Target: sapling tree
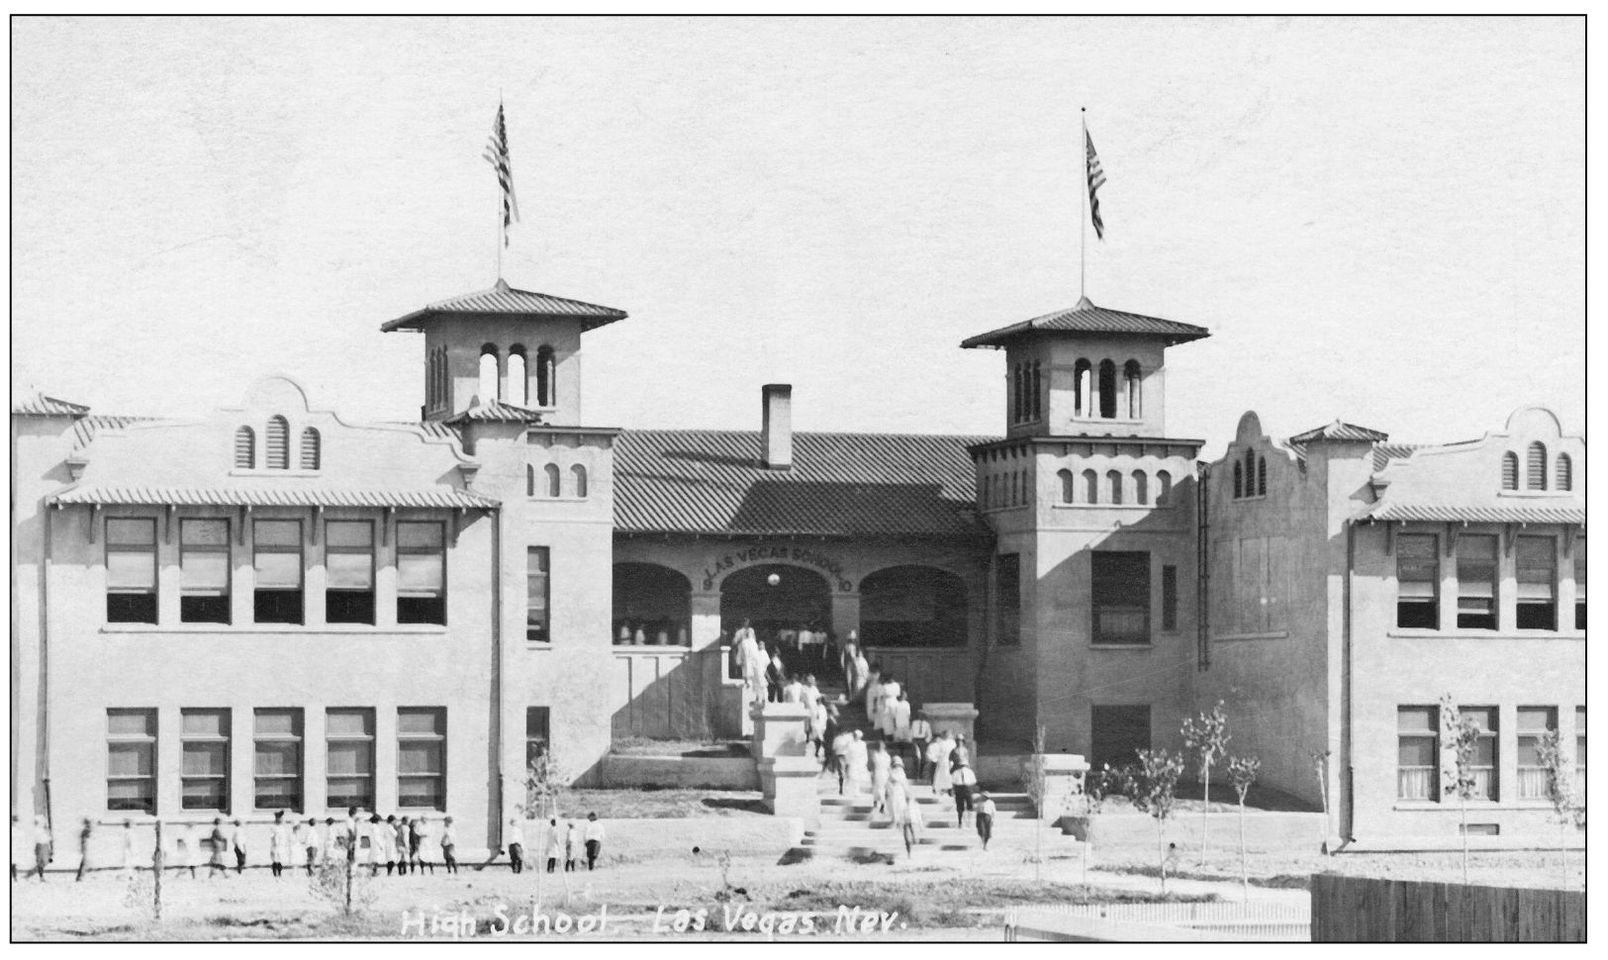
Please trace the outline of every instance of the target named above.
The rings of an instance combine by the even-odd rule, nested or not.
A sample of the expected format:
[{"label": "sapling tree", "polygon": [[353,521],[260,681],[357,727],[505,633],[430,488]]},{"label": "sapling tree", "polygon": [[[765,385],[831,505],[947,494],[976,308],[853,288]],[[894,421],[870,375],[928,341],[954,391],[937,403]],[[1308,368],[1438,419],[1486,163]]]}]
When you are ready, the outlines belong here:
[{"label": "sapling tree", "polygon": [[1164,826],[1174,807],[1177,781],[1184,771],[1184,758],[1180,755],[1170,755],[1164,750],[1138,750],[1139,763],[1133,767],[1127,780],[1128,794],[1135,808],[1152,816],[1156,822],[1161,889],[1164,894],[1166,890],[1167,861],[1164,843]]},{"label": "sapling tree", "polygon": [[1571,761],[1563,748],[1559,731],[1554,728],[1546,731],[1540,739],[1537,750],[1538,761],[1546,778],[1546,796],[1553,807],[1559,827],[1561,868],[1564,890],[1570,886],[1569,859],[1567,845],[1567,831],[1570,825],[1583,826],[1585,807],[1575,796],[1572,786],[1573,773]]},{"label": "sapling tree", "polygon": [[1328,769],[1329,751],[1314,751],[1309,754],[1315,774],[1319,783],[1323,817],[1320,844],[1325,853],[1333,853],[1328,848],[1328,839],[1332,834],[1329,810],[1328,795],[1328,781],[1327,777]]},{"label": "sapling tree", "polygon": [[[544,842],[551,842],[549,822],[559,818],[561,795],[567,785],[565,772],[561,763],[549,745],[528,762],[526,774],[526,802],[522,809],[527,817],[534,815],[539,833],[538,839]],[[541,864],[536,869],[533,912],[540,909],[541,895]],[[566,904],[569,898],[569,877],[566,869],[563,877]],[[552,850],[543,850],[547,858],[556,855]],[[541,850],[539,844],[531,843],[531,850]]]},{"label": "sapling tree", "polygon": [[1101,810],[1107,797],[1126,795],[1128,791],[1125,786],[1128,775],[1126,770],[1115,770],[1107,764],[1099,771],[1089,770],[1084,777],[1083,798],[1084,819],[1083,864],[1083,882],[1087,884],[1087,872],[1094,834],[1094,818]]},{"label": "sapling tree", "polygon": [[1464,884],[1469,883],[1469,841],[1467,813],[1467,801],[1476,794],[1478,783],[1474,767],[1475,755],[1483,730],[1477,719],[1458,710],[1449,693],[1442,697],[1439,710],[1444,748],[1452,757],[1451,777],[1443,777],[1442,795],[1456,795],[1459,801],[1462,831],[1462,869]]},{"label": "sapling tree", "polygon": [[1046,799],[1046,728],[1040,724],[1035,733],[1032,753],[1023,765],[1023,780],[1025,789],[1034,805],[1035,813],[1035,848],[1034,853],[1035,883],[1041,879],[1042,854],[1042,831]]},{"label": "sapling tree", "polygon": [[1245,837],[1245,804],[1248,791],[1257,779],[1260,764],[1259,759],[1253,756],[1231,757],[1227,764],[1227,773],[1230,781],[1236,791],[1239,809],[1239,836],[1242,882],[1242,894],[1248,901],[1248,864]]},{"label": "sapling tree", "polygon": [[1201,848],[1200,861],[1202,866],[1206,864],[1210,795],[1210,779],[1212,767],[1218,759],[1224,755],[1230,736],[1223,701],[1219,700],[1210,713],[1201,712],[1196,719],[1185,718],[1182,724],[1181,733],[1186,747],[1192,751],[1198,764],[1199,775],[1204,786],[1202,813]]}]

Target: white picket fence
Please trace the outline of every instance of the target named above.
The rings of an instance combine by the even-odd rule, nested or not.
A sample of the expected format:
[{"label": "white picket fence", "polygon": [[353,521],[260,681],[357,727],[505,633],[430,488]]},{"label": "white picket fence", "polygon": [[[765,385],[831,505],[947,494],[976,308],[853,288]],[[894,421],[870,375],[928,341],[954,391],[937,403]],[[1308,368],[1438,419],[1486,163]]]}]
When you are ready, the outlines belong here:
[{"label": "white picket fence", "polygon": [[1009,910],[1004,920],[1006,941],[1044,940],[1221,940],[1310,941],[1310,904],[1305,902],[1169,902],[1165,903],[1070,904]]}]

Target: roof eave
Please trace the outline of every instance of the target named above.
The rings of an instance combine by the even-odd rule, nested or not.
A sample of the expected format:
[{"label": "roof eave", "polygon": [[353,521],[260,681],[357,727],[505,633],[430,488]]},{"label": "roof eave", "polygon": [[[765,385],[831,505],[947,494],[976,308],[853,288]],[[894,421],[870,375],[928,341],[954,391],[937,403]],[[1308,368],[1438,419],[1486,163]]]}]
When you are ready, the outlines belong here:
[{"label": "roof eave", "polygon": [[620,310],[617,315],[595,316],[570,313],[519,313],[492,311],[472,311],[444,310],[426,307],[382,324],[381,332],[392,332],[403,329],[421,329],[425,322],[435,319],[445,319],[457,317],[477,319],[492,318],[508,321],[561,320],[578,320],[584,332],[628,318],[629,314]]}]

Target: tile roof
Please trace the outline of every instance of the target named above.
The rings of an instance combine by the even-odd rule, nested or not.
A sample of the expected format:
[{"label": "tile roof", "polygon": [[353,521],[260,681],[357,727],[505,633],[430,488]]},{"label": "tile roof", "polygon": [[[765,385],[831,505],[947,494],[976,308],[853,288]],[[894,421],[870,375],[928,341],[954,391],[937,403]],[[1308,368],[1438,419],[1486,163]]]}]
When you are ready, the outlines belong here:
[{"label": "tile roof", "polygon": [[89,445],[101,430],[121,430],[132,424],[155,422],[161,419],[156,417],[97,414],[91,414],[80,419],[74,424],[75,442],[75,450],[80,450]]},{"label": "tile roof", "polygon": [[1373,468],[1376,473],[1381,470],[1392,461],[1406,458],[1423,445],[1419,444],[1391,443],[1376,443],[1373,452]]},{"label": "tile roof", "polygon": [[544,414],[537,410],[497,400],[487,402],[477,403],[445,420],[447,425],[455,425],[471,421],[541,423]]},{"label": "tile roof", "polygon": [[1585,510],[1583,506],[1572,504],[1547,505],[1540,503],[1520,503],[1496,505],[1468,505],[1392,502],[1388,500],[1377,504],[1359,518],[1386,521],[1471,522],[1549,524],[1585,524]]},{"label": "tile roof", "polygon": [[787,470],[769,470],[760,465],[762,436],[756,432],[677,430],[628,430],[619,435],[614,445],[615,527],[620,532],[898,536],[988,537],[974,508],[975,474],[968,446],[995,438],[952,436],[797,432],[793,436],[793,466]]},{"label": "tile roof", "polygon": [[421,309],[382,324],[381,331],[388,332],[400,329],[417,329],[426,321],[437,316],[450,315],[502,315],[522,317],[564,317],[581,319],[583,330],[588,330],[626,318],[628,314],[624,311],[605,306],[512,288],[500,278],[493,288],[450,298],[430,304]]},{"label": "tile roof", "polygon": [[1074,308],[1047,314],[968,338],[961,343],[962,348],[1000,346],[1017,337],[1040,332],[1063,332],[1142,335],[1163,337],[1169,345],[1205,338],[1210,335],[1206,328],[1165,319],[1097,307],[1085,295]]},{"label": "tile roof", "polygon": [[50,502],[62,504],[216,506],[288,506],[462,508],[486,509],[500,506],[499,500],[455,488],[397,489],[358,489],[303,486],[289,487],[155,487],[89,486],[69,489],[50,498]]},{"label": "tile roof", "polygon": [[1368,428],[1337,420],[1324,426],[1303,432],[1289,438],[1290,444],[1302,447],[1315,440],[1371,442],[1381,442],[1388,441],[1388,434]]},{"label": "tile roof", "polygon": [[23,394],[14,394],[12,398],[11,414],[22,416],[65,416],[79,418],[86,416],[91,409],[87,406],[47,396],[40,392]]}]

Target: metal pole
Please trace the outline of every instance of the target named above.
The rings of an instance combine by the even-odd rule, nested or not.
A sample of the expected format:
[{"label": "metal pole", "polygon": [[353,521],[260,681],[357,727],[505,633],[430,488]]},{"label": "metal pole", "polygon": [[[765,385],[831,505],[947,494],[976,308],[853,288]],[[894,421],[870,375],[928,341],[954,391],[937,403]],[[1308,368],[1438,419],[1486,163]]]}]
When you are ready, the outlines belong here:
[{"label": "metal pole", "polygon": [[[1086,235],[1088,223],[1085,194],[1088,187],[1088,169],[1086,116],[1082,116],[1082,130],[1085,135],[1085,169],[1082,181],[1079,185],[1080,215],[1080,301],[1086,294]],[[1080,114],[1086,114],[1086,108],[1080,108]]]}]

